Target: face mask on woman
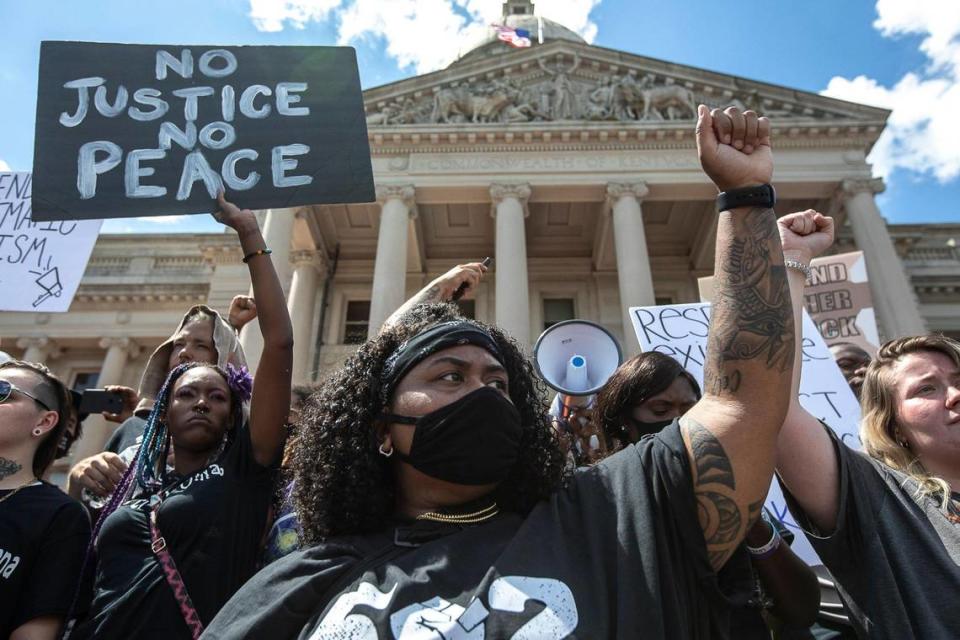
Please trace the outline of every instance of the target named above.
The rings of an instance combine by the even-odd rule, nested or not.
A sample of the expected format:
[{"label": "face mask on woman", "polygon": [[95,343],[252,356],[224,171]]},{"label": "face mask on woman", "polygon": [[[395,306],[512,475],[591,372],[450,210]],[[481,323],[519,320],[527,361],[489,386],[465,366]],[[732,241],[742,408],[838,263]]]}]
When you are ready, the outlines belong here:
[{"label": "face mask on woman", "polygon": [[386,413],[380,416],[390,422],[415,425],[415,430],[409,455],[396,451],[399,458],[430,477],[462,485],[496,484],[506,479],[518,459],[522,430],[519,412],[503,394],[490,387],[482,387],[441,408],[420,417],[403,416]]}]

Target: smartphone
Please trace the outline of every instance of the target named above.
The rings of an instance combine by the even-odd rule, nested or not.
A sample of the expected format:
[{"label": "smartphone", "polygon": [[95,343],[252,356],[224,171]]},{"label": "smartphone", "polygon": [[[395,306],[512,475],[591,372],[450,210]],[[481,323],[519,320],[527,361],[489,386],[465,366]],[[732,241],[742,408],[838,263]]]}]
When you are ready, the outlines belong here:
[{"label": "smartphone", "polygon": [[83,391],[78,413],[87,413],[91,414],[96,413],[107,412],[117,414],[122,412],[124,402],[121,394],[103,389],[87,389]]}]

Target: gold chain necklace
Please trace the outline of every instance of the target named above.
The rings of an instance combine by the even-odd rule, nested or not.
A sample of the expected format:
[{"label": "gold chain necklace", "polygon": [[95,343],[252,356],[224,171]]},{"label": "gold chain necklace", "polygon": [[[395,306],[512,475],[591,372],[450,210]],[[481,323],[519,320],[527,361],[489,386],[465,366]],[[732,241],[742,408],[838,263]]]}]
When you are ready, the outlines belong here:
[{"label": "gold chain necklace", "polygon": [[37,478],[32,478],[14,489],[9,493],[1,498],[0,499],[0,504],[10,498],[21,490],[37,481]]},{"label": "gold chain necklace", "polygon": [[483,522],[492,518],[499,513],[498,505],[494,503],[484,508],[471,513],[457,514],[446,514],[433,511],[424,513],[416,517],[416,520],[426,520],[444,523],[459,524],[473,524]]}]

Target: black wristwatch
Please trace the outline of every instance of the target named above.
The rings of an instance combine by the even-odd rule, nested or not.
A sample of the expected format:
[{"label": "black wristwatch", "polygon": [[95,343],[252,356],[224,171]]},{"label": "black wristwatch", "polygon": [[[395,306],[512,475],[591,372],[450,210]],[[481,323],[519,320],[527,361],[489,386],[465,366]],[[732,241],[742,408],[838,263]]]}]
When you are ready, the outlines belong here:
[{"label": "black wristwatch", "polygon": [[719,193],[716,200],[717,211],[726,211],[741,207],[761,207],[772,208],[776,202],[776,193],[772,185],[766,184],[756,186],[731,190]]}]

